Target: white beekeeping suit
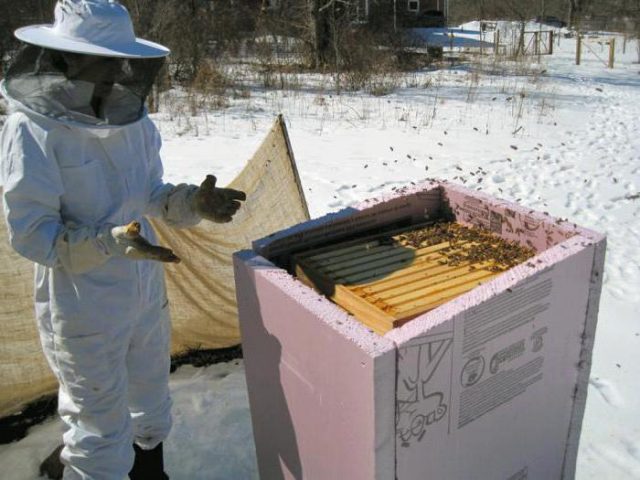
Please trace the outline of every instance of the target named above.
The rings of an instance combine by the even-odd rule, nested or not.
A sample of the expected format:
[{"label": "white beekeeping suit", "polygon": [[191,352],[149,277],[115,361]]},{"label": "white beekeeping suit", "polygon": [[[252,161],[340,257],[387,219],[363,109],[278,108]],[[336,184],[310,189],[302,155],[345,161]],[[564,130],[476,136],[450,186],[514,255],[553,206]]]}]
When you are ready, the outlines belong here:
[{"label": "white beekeeping suit", "polygon": [[[127,10],[114,0],[62,0],[56,4],[54,25],[34,26],[16,30],[16,36],[25,43],[0,86],[12,109],[0,136],[0,158],[6,220],[12,245],[18,253],[35,262],[35,308],[44,353],[59,382],[59,413],[66,426],[61,456],[65,479],[125,479],[136,462],[131,478],[167,478],[162,470],[161,444],[171,428],[171,402],[168,389],[170,328],[162,263],[180,261],[170,250],[154,246],[154,233],[144,216],[159,217],[174,227],[194,226],[202,218],[220,222],[230,221],[244,195],[240,192],[215,188],[215,177],[209,176],[201,186],[163,183],[159,134],[144,110],[144,101],[168,51],[162,46],[135,37]],[[145,452],[153,452],[160,469],[145,473]]]}]

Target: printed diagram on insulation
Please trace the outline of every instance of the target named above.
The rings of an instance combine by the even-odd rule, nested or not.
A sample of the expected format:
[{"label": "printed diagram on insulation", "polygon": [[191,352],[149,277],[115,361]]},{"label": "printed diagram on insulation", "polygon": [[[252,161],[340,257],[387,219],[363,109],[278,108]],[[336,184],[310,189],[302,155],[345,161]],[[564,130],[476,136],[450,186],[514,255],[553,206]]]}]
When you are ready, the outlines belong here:
[{"label": "printed diagram on insulation", "polygon": [[474,356],[467,361],[462,369],[461,374],[461,379],[460,379],[462,387],[468,387],[473,385],[477,383],[482,377],[484,373],[485,367],[485,361],[483,356],[479,355],[478,356]]},{"label": "printed diagram on insulation", "polygon": [[451,348],[453,341],[453,331],[439,334],[426,336],[399,351],[401,367],[398,382],[396,422],[396,433],[400,441],[401,446],[408,447],[415,443],[422,441],[429,428],[432,428],[442,420],[449,410],[449,379],[451,364]]}]

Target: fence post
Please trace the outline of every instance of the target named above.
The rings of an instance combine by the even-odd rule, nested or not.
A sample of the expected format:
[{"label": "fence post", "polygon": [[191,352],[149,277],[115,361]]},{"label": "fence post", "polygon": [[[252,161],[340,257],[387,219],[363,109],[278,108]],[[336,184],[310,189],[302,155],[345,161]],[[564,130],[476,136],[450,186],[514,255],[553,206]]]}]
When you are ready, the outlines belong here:
[{"label": "fence post", "polygon": [[609,44],[609,61],[608,68],[612,69],[614,68],[615,54],[615,38],[611,38]]},{"label": "fence post", "polygon": [[500,40],[500,30],[496,29],[494,33],[494,42],[495,46],[494,47],[496,57],[498,54],[499,56]]},{"label": "fence post", "polygon": [[576,65],[580,65],[581,57],[581,46],[582,48],[581,41],[582,43],[581,35],[579,34],[577,35],[576,54]]},{"label": "fence post", "polygon": [[554,32],[555,31],[551,30],[549,32],[549,49],[548,53],[549,55],[553,55],[553,51],[554,47],[553,43],[554,41]]},{"label": "fence post", "polygon": [[454,63],[454,55],[453,51],[454,39],[454,35],[453,33],[449,33],[450,53],[449,57],[450,59],[450,63],[453,67]]}]

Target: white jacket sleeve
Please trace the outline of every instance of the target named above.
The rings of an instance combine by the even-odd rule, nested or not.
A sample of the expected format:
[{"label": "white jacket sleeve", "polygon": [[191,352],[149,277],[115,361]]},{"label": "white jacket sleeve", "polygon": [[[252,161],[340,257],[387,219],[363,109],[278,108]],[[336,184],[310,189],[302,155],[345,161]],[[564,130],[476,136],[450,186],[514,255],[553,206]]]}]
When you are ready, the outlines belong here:
[{"label": "white jacket sleeve", "polygon": [[144,127],[150,164],[150,179],[151,185],[149,203],[147,211],[148,215],[161,218],[170,226],[180,228],[193,226],[201,222],[201,217],[192,209],[192,198],[199,187],[195,185],[183,184],[174,185],[163,181],[163,168],[160,155],[161,143],[160,133],[150,119],[144,119]]},{"label": "white jacket sleeve", "polygon": [[9,233],[10,243],[19,254],[37,263],[51,267],[61,266],[74,273],[82,273],[92,269],[106,262],[110,254],[101,238],[110,233],[111,225],[90,225],[68,226],[63,223],[60,214],[60,197],[64,192],[59,170],[55,159],[47,157],[36,137],[45,134],[39,130],[35,135],[26,118],[20,114],[15,114],[8,119],[1,136],[0,147],[1,176],[3,188],[4,211]]}]

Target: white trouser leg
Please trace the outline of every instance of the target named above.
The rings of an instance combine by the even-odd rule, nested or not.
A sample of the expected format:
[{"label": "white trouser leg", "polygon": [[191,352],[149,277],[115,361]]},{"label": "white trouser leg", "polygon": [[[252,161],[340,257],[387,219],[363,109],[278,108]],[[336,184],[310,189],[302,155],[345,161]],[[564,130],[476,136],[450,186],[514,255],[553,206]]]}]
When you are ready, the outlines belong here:
[{"label": "white trouser leg", "polygon": [[170,323],[167,305],[156,304],[144,312],[133,332],[130,348],[126,359],[129,378],[129,407],[133,421],[134,439],[137,444],[144,449],[152,449],[166,438],[171,428],[171,401],[168,387],[170,363]]},{"label": "white trouser leg", "polygon": [[54,352],[50,352],[55,363],[60,384],[58,412],[68,428],[63,437],[65,446],[60,457],[65,465],[64,480],[118,480],[126,478],[133,464],[134,454],[132,447],[133,434],[131,421],[127,405],[127,387],[126,354],[129,343],[128,334],[123,333],[120,339],[110,335],[96,334],[70,338],[53,337]]}]

